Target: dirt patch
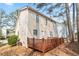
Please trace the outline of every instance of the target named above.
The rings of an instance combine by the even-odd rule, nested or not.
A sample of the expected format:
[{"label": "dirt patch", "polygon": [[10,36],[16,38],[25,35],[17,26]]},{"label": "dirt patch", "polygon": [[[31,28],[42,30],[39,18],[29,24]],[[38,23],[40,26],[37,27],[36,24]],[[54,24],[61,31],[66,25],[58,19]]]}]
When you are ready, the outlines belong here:
[{"label": "dirt patch", "polygon": [[78,56],[79,55],[78,51],[79,53],[79,43],[76,44],[76,42],[72,43],[65,43],[50,51],[44,54],[44,55],[48,56],[46,55],[50,55],[53,56],[51,55],[60,56]]},{"label": "dirt patch", "polygon": [[0,55],[5,56],[22,56],[29,55],[32,51],[32,49],[23,47],[24,46],[16,46],[12,47],[8,45],[5,46],[1,48],[0,49]]},{"label": "dirt patch", "polygon": [[79,43],[75,42],[73,43],[65,43],[49,51],[45,53],[43,53],[39,51],[29,48],[26,48],[22,46],[16,46],[12,47],[8,45],[6,45],[2,47],[0,47],[0,55],[3,56],[79,56]]},{"label": "dirt patch", "polygon": [[75,42],[73,43],[65,43],[57,47],[52,50],[48,51],[49,52],[43,53],[38,51],[34,51],[32,54],[32,56],[79,56],[79,52],[78,54],[79,50],[79,43]]}]

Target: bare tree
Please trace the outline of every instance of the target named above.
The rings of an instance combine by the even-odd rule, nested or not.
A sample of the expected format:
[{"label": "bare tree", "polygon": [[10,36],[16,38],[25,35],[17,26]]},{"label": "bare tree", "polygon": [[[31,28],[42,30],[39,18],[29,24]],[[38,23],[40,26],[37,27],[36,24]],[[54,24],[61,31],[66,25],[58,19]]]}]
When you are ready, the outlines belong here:
[{"label": "bare tree", "polygon": [[75,3],[71,4],[73,5],[73,18],[72,16],[73,20],[73,38],[75,41],[75,15],[76,9],[75,11],[76,7]]},{"label": "bare tree", "polygon": [[76,19],[77,25],[77,38],[79,43],[79,4],[77,2],[76,7],[76,17],[77,21]]},{"label": "bare tree", "polygon": [[[74,41],[73,32],[71,24],[70,13],[69,6],[66,2],[66,4],[61,3],[58,3],[54,4],[50,4],[49,8],[47,9],[48,13],[48,14],[52,14],[53,17],[59,17],[57,18],[62,17],[63,17],[64,14],[66,14],[65,18],[66,16],[68,26],[69,38],[73,43]],[[36,6],[40,8],[41,8],[48,5],[49,4],[44,4],[40,3]],[[54,11],[56,8],[60,9],[56,12]]]},{"label": "bare tree", "polygon": [[9,19],[11,19],[14,24],[13,26],[12,24],[13,28],[15,28],[17,20],[20,14],[20,12],[21,11],[17,10],[13,12],[9,15]]},{"label": "bare tree", "polygon": [[67,21],[69,34],[69,40],[70,38],[71,42],[74,42],[73,33],[71,24],[70,17],[70,13],[69,6],[66,2],[65,4],[66,12]]}]

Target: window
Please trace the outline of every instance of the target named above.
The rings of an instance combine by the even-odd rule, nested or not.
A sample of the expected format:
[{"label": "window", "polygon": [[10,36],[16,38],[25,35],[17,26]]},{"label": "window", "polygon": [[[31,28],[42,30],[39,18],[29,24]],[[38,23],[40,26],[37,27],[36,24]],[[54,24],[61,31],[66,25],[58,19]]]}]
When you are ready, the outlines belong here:
[{"label": "window", "polygon": [[40,16],[36,15],[36,23],[39,23],[39,17]]},{"label": "window", "polygon": [[46,19],[46,26],[47,24],[47,17]]},{"label": "window", "polygon": [[52,36],[52,31],[50,31],[50,36]]},{"label": "window", "polygon": [[7,34],[9,34],[9,30],[7,30]]},{"label": "window", "polygon": [[37,30],[35,28],[33,31],[33,35],[36,35],[37,37]]},{"label": "window", "polygon": [[36,18],[36,14],[32,12],[30,12],[30,15],[33,19],[34,21]]}]

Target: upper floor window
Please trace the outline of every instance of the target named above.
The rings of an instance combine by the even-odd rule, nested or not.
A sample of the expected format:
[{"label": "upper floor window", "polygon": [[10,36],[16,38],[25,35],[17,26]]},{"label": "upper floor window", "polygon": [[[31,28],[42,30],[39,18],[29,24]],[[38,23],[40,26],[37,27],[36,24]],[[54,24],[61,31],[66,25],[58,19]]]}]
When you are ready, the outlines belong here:
[{"label": "upper floor window", "polygon": [[50,36],[52,36],[53,35],[51,30],[50,32]]},{"label": "upper floor window", "polygon": [[37,30],[35,28],[33,31],[33,35],[37,36]]},{"label": "upper floor window", "polygon": [[46,19],[46,26],[47,24],[47,17]]},{"label": "upper floor window", "polygon": [[36,14],[32,12],[30,12],[30,16],[34,21],[36,18]]},{"label": "upper floor window", "polygon": [[39,23],[39,17],[40,16],[36,15],[36,23]]}]

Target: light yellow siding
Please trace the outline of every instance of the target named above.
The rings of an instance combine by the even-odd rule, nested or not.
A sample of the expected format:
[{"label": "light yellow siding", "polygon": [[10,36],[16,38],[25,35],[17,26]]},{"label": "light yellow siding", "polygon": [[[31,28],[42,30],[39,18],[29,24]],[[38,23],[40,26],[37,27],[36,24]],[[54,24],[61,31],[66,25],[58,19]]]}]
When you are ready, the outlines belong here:
[{"label": "light yellow siding", "polygon": [[33,37],[34,35],[33,34],[33,30],[36,29],[36,14],[34,12],[30,11],[29,10],[28,19],[29,19],[28,22],[28,37]]},{"label": "light yellow siding", "polygon": [[[19,16],[16,27],[16,35],[19,35],[20,40],[22,43],[24,47],[25,45],[27,49],[28,45],[27,47],[27,37],[31,37],[29,38],[33,37],[38,38],[42,38],[53,37],[54,31],[54,26],[55,28],[54,24],[56,24],[48,18],[45,17],[41,15],[40,14],[28,9],[27,7],[26,9],[25,9],[20,12],[20,16]],[[35,29],[40,29],[38,30],[39,32],[38,31],[39,35],[38,33],[39,37],[37,37],[37,36],[33,34],[33,30]],[[36,18],[37,14],[39,17],[39,26],[36,22]],[[47,26],[46,23],[46,18],[47,20]],[[53,33],[52,34],[52,35],[49,34]]]},{"label": "light yellow siding", "polygon": [[27,38],[28,26],[28,10],[27,9],[22,11],[21,10],[20,15],[18,19],[18,20],[17,24],[18,22],[16,32],[19,37],[19,38],[22,43],[22,45],[26,47],[27,48],[28,47],[27,44]]}]

